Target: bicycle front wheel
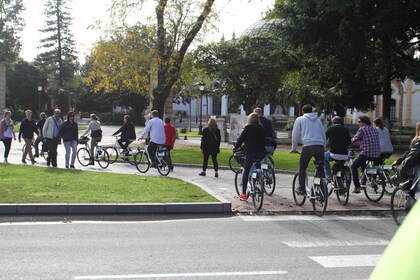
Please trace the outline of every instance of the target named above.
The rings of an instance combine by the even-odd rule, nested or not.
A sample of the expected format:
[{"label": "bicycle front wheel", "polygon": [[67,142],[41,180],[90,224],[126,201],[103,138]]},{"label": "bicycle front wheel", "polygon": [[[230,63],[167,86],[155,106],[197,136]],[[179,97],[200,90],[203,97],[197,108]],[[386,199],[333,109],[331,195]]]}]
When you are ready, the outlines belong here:
[{"label": "bicycle front wheel", "polygon": [[106,150],[109,156],[109,164],[112,164],[116,162],[118,158],[119,154],[118,156],[118,150],[116,148],[112,147],[107,147],[105,150],[105,152]]},{"label": "bicycle front wheel", "polygon": [[383,171],[385,178],[385,193],[390,194],[392,194],[395,187],[393,183],[392,178],[394,176],[394,172],[391,168],[391,170],[383,170]]},{"label": "bicycle front wheel", "polygon": [[88,149],[84,148],[80,148],[77,152],[77,158],[79,163],[83,166],[88,166],[90,162],[90,154],[88,150]]},{"label": "bicycle front wheel", "polygon": [[242,171],[238,173],[235,173],[235,187],[237,195],[238,195],[239,197],[242,192]]},{"label": "bicycle front wheel", "polygon": [[107,151],[105,150],[100,150],[102,151],[97,151],[97,156],[96,160],[98,163],[100,167],[104,169],[108,167],[110,162],[109,159],[109,155]]},{"label": "bicycle front wheel", "polygon": [[337,186],[336,192],[337,198],[340,204],[344,206],[345,205],[348,203],[349,197],[349,186],[346,184],[345,179],[341,173],[342,176],[336,177],[335,185]]},{"label": "bicycle front wheel", "polygon": [[[32,155],[35,155],[35,147],[32,143],[31,147]],[[26,148],[26,144],[24,144],[22,148],[22,154],[24,154]],[[26,156],[26,160],[32,160],[30,157],[29,152]]]},{"label": "bicycle front wheel", "polygon": [[372,174],[374,175],[368,175],[366,188],[364,190],[365,195],[368,199],[369,200],[373,202],[377,202],[380,201],[384,194],[385,190],[385,181],[383,177],[384,176]]},{"label": "bicycle front wheel", "polygon": [[397,187],[393,192],[391,196],[391,213],[394,220],[398,226],[400,226],[408,213],[406,209],[406,205],[408,198],[408,194],[405,192],[399,187]]},{"label": "bicycle front wheel", "polygon": [[252,195],[252,199],[254,207],[255,208],[257,212],[261,210],[263,204],[264,196],[264,181],[259,178],[257,179],[252,179],[253,183],[252,182],[254,191]]},{"label": "bicycle front wheel", "polygon": [[140,173],[144,173],[148,171],[150,167],[150,163],[148,157],[148,155],[143,151],[139,151],[135,156],[135,165],[137,169]]},{"label": "bicycle front wheel", "polygon": [[242,171],[242,166],[237,160],[234,156],[233,153],[229,159],[229,166],[231,170],[235,173],[243,172]]},{"label": "bicycle front wheel", "polygon": [[325,214],[328,202],[328,192],[327,187],[324,181],[321,179],[320,185],[316,185],[312,188],[311,193],[311,201],[313,206],[313,210],[316,215],[320,217],[321,217]]},{"label": "bicycle front wheel", "polygon": [[268,168],[265,172],[264,177],[265,181],[264,184],[265,184],[264,188],[265,192],[268,196],[272,196],[274,192],[276,184],[275,170],[274,170],[273,166],[268,166]]},{"label": "bicycle front wheel", "polygon": [[301,206],[305,203],[306,197],[305,195],[299,194],[297,192],[299,188],[299,184],[298,180],[299,174],[295,174],[293,181],[292,190],[293,196],[294,202],[295,200],[296,205]]},{"label": "bicycle front wheel", "polygon": [[157,168],[158,172],[163,176],[167,176],[170,172],[169,164],[168,159],[168,158],[166,151],[163,156],[157,156],[157,162],[158,160]]}]

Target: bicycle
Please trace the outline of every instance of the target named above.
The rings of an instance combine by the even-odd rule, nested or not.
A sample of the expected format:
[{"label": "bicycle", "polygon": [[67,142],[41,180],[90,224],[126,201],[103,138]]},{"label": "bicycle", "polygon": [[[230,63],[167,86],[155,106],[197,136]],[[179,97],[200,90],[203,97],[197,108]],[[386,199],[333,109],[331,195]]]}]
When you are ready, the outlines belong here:
[{"label": "bicycle", "polygon": [[398,168],[394,166],[390,165],[386,165],[385,162],[386,158],[382,158],[381,161],[378,166],[378,170],[382,175],[385,181],[385,193],[390,194],[392,194],[395,187],[398,187],[398,185],[393,178],[396,173]]},{"label": "bicycle", "polygon": [[235,173],[239,173],[242,172],[242,168],[244,164],[245,160],[245,154],[243,150],[239,150],[241,151],[233,152],[229,159],[229,166],[231,170]]},{"label": "bicycle", "polygon": [[[151,165],[150,156],[147,150],[147,146],[144,139],[141,139],[141,145],[138,151],[134,157],[135,165],[137,169],[140,173],[146,173],[149,169]],[[168,151],[167,148],[163,147],[160,144],[159,147],[156,151],[155,155],[156,161],[156,167],[159,173],[163,176],[167,176],[170,172]]]},{"label": "bicycle", "polygon": [[351,172],[349,167],[353,160],[354,156],[354,152],[350,151],[348,152],[349,159],[349,163],[350,164],[346,165],[347,160],[334,160],[334,163],[332,167],[331,178],[328,182],[329,184],[331,181],[331,187],[329,190],[328,196],[332,196],[331,195],[334,191],[340,204],[344,206],[348,203],[349,195],[349,191],[351,183]]},{"label": "bicycle", "polygon": [[119,137],[121,136],[113,136],[115,137],[115,141],[113,145],[111,146],[106,146],[105,149],[108,152],[110,160],[110,164],[112,164],[116,162],[120,156],[121,155],[122,160],[131,164],[132,165],[136,164],[135,163],[134,157],[137,152],[137,148],[133,149],[132,147],[128,146],[127,149],[127,153],[123,153],[124,149],[122,149],[118,141]]},{"label": "bicycle", "polygon": [[[77,158],[79,163],[83,166],[87,167],[91,161],[92,163],[92,159],[90,153],[90,147],[89,143],[90,139],[89,137],[86,137],[79,139],[79,143],[85,146],[84,147],[79,148],[77,152]],[[105,169],[109,166],[109,162],[110,162],[108,153],[102,145],[97,145],[94,150],[94,158],[93,160],[97,162],[101,168]]]},{"label": "bicycle", "polygon": [[[46,151],[44,151],[44,144],[46,148],[46,144],[47,145],[45,140],[44,140],[40,143],[42,143],[42,147],[41,149],[40,156],[46,160],[48,156],[48,152]],[[32,154],[35,155],[35,146],[33,142],[31,145]],[[25,143],[22,148],[22,154],[23,154],[26,148],[26,143]],[[26,160],[31,160],[28,153],[26,157]]]},{"label": "bicycle", "polygon": [[391,213],[394,220],[398,226],[400,226],[408,213],[416,201],[414,196],[415,190],[412,189],[416,184],[413,182],[414,178],[410,178],[410,179],[401,183],[396,187],[392,193],[391,198]]},{"label": "bicycle", "polygon": [[385,192],[385,181],[384,176],[380,167],[374,165],[374,160],[368,159],[366,163],[366,167],[361,176],[361,182],[365,181],[366,185],[365,186],[361,186],[367,199],[373,202],[377,202],[381,200]]},{"label": "bicycle", "polygon": [[298,192],[299,184],[299,173],[295,174],[293,181],[292,190],[294,200],[297,206],[301,206],[304,204],[307,198],[311,201],[313,208],[315,214],[320,217],[325,214],[328,202],[328,193],[327,184],[325,180],[322,175],[323,173],[323,162],[314,160],[315,167],[315,171],[313,177],[310,181],[312,183],[308,187],[308,177],[306,178],[305,183],[306,194],[302,194]]},{"label": "bicycle", "polygon": [[[265,182],[267,179],[266,174],[263,170],[263,165],[262,160],[257,159],[253,161],[253,165],[251,166],[249,175],[248,180],[248,187],[247,198],[252,197],[253,205],[257,212],[261,210],[263,204],[265,189]],[[235,173],[235,186],[238,197],[242,192],[242,178],[243,172]]]}]

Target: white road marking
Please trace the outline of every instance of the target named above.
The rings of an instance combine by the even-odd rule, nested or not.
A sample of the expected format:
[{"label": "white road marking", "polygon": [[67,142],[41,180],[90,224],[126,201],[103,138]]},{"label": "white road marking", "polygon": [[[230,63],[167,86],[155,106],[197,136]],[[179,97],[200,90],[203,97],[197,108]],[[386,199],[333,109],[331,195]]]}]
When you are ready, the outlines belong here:
[{"label": "white road marking", "polygon": [[380,239],[350,241],[346,240],[332,240],[326,239],[328,240],[300,241],[283,241],[283,243],[290,247],[295,248],[304,248],[327,247],[334,247],[355,246],[384,246],[388,245],[389,241]]},{"label": "white road marking", "polygon": [[192,273],[178,273],[156,274],[146,274],[124,275],[103,275],[81,276],[77,276],[73,279],[82,280],[108,279],[129,279],[152,278],[175,278],[198,277],[218,277],[247,276],[272,275],[288,274],[288,271],[250,271],[246,272],[214,272]]},{"label": "white road marking", "polygon": [[380,259],[381,255],[344,255],[340,256],[314,256],[310,257],[310,258],[326,268],[347,267],[357,267],[376,266]]},{"label": "white road marking", "polygon": [[241,219],[248,222],[272,221],[341,221],[361,221],[380,220],[391,219],[386,217],[364,216],[343,216],[331,215],[320,217],[312,215],[280,215],[278,216],[240,216]]}]

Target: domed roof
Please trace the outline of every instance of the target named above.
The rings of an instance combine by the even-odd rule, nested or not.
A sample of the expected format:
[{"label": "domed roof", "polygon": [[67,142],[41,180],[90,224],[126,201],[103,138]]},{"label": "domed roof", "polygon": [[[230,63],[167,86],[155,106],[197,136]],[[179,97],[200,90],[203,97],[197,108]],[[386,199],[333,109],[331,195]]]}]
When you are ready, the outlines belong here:
[{"label": "domed roof", "polygon": [[282,19],[264,19],[255,23],[246,29],[241,35],[241,37],[244,36],[252,37],[265,36],[269,35],[273,29],[274,28],[282,23]]}]

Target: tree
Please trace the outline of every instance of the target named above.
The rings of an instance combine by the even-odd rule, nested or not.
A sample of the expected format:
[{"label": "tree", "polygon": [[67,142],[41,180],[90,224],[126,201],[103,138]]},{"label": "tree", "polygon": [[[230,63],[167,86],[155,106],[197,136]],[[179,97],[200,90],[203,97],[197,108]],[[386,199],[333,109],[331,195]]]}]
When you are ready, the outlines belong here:
[{"label": "tree", "polygon": [[20,52],[21,46],[19,34],[21,32],[23,24],[23,20],[20,14],[24,8],[21,0],[10,0],[6,1],[0,1],[0,62],[11,62],[15,60]]},{"label": "tree", "polygon": [[[165,102],[171,92],[171,90],[179,77],[183,61],[188,49],[208,18],[215,0],[157,0],[155,11],[156,15],[156,21],[155,30],[156,34],[155,43],[156,59],[151,72],[152,82],[156,84],[152,90],[153,108],[158,110],[161,116],[163,115],[164,107]],[[114,9],[122,7],[121,11],[126,11],[127,3],[123,0],[114,0]],[[136,3],[141,5],[147,0],[138,0],[136,1],[130,1],[130,4]]]},{"label": "tree", "polygon": [[63,87],[74,75],[74,73],[77,68],[77,64],[75,52],[75,43],[70,28],[72,20],[69,13],[68,0],[48,0],[45,5],[44,17],[46,17],[45,26],[41,31],[47,36],[40,41],[40,47],[44,49],[44,52],[37,56],[36,61],[39,66],[47,73],[52,87],[55,87],[57,90]]}]

